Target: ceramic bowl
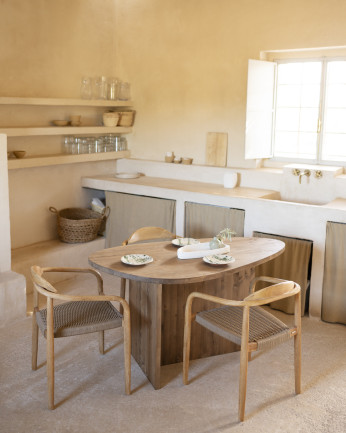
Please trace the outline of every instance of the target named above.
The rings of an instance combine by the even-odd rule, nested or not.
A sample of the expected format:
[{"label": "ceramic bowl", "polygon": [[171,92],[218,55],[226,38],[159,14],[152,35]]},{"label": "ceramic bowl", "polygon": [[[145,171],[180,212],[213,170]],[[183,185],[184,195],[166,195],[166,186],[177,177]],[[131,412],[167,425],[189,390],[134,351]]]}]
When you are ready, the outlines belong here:
[{"label": "ceramic bowl", "polygon": [[17,159],[18,157],[19,159],[24,158],[25,154],[26,156],[26,151],[21,150],[19,151],[13,151],[13,153]]},{"label": "ceramic bowl", "polygon": [[182,158],[182,164],[188,165],[192,164],[193,159],[191,158]]},{"label": "ceramic bowl", "polygon": [[53,120],[52,123],[56,126],[66,126],[70,123],[66,120]]},{"label": "ceramic bowl", "polygon": [[116,112],[106,112],[104,113],[103,114],[103,122],[104,126],[113,127],[117,126],[120,117],[120,113]]}]

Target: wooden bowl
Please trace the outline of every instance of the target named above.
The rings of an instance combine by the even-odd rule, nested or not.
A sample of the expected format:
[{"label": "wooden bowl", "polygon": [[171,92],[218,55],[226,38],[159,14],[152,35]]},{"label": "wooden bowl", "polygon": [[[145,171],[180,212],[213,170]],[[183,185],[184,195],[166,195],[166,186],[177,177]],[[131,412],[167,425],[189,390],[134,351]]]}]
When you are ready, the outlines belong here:
[{"label": "wooden bowl", "polygon": [[182,158],[182,164],[188,165],[192,164],[193,158]]},{"label": "wooden bowl", "polygon": [[17,159],[18,157],[19,159],[24,158],[25,154],[26,156],[26,151],[21,150],[19,151],[13,151],[13,153]]},{"label": "wooden bowl", "polygon": [[52,123],[56,126],[67,126],[69,123],[69,121],[65,120],[53,120]]}]

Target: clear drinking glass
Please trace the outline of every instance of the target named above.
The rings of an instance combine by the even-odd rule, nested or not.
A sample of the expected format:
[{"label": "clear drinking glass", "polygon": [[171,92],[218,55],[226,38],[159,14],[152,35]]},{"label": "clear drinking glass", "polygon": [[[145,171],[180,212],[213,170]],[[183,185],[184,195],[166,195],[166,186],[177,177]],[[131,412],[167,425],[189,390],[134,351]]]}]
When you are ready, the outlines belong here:
[{"label": "clear drinking glass", "polygon": [[121,151],[127,150],[128,146],[126,137],[121,137],[121,149],[119,150],[123,150]]},{"label": "clear drinking glass", "polygon": [[63,139],[63,150],[62,148],[63,153],[70,154],[72,153],[72,149],[74,142],[74,137],[72,136],[65,136]]}]

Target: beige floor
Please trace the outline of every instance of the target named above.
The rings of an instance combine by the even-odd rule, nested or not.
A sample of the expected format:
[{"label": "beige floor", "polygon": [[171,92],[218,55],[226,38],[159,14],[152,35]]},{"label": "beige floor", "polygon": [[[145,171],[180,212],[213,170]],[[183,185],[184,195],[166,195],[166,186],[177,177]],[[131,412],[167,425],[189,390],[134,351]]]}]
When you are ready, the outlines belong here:
[{"label": "beige floor", "polygon": [[[342,433],[346,431],[346,327],[316,321],[307,318],[303,318],[303,359],[302,374],[303,394],[294,396],[293,361],[293,344],[288,342],[268,352],[259,353],[250,363],[248,379],[248,390],[245,423],[237,423],[238,378],[239,374],[239,352],[191,362],[190,374],[191,382],[187,387],[182,385],[181,364],[164,367],[164,387],[158,391],[154,390],[136,363],[132,362],[132,396],[124,395],[122,338],[120,330],[108,331],[106,341],[109,349],[103,357],[98,351],[97,335],[90,334],[84,336],[56,340],[56,383],[55,396],[57,407],[54,411],[47,410],[47,391],[45,361],[45,342],[41,336],[39,342],[39,369],[34,372],[30,367],[31,333],[31,319],[27,318],[9,327],[0,330],[0,433],[58,432],[152,433],[206,433],[229,432],[284,433],[289,432],[310,433]],[[291,318],[286,315],[279,313],[281,318]]]}]

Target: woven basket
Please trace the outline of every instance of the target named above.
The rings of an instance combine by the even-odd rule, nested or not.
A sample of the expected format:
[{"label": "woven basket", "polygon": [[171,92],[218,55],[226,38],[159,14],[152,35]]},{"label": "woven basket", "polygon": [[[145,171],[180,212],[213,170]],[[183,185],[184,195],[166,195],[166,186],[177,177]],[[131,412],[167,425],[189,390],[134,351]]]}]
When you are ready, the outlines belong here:
[{"label": "woven basket", "polygon": [[49,210],[57,215],[57,230],[59,239],[63,242],[70,243],[79,243],[88,242],[94,240],[97,236],[104,218],[104,215],[93,211],[89,209],[77,208],[68,208],[58,211],[55,207],[50,207]]},{"label": "woven basket", "polygon": [[117,126],[128,127],[133,126],[135,117],[136,111],[132,110],[133,111],[126,111],[120,112],[120,118],[118,122]]},{"label": "woven basket", "polygon": [[99,235],[103,235],[103,234],[106,229],[106,225],[107,219],[110,213],[110,209],[109,206],[107,206],[100,212],[99,210],[93,209],[94,211],[98,213],[102,216],[102,220],[99,231],[98,232]]}]

